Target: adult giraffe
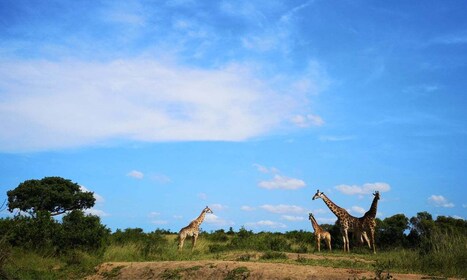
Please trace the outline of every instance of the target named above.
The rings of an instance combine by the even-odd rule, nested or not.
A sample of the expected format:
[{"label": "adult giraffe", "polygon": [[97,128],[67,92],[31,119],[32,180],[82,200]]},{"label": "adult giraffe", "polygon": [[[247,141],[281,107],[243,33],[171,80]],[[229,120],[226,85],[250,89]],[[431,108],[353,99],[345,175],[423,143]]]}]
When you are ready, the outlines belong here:
[{"label": "adult giraffe", "polygon": [[[371,205],[369,210],[365,213],[363,217],[359,218],[363,232],[369,232],[370,234],[370,238],[369,242],[367,239],[368,245],[369,247],[373,249],[373,253],[376,254],[375,243],[375,233],[376,223],[375,219],[377,211],[377,205],[380,198],[380,195],[378,190],[373,193],[374,197],[374,198]],[[370,245],[371,242],[371,247]]]},{"label": "adult giraffe", "polygon": [[334,214],[338,219],[339,224],[344,244],[344,252],[350,252],[350,247],[349,243],[350,243],[348,235],[349,232],[354,232],[362,241],[362,236],[366,238],[366,233],[362,232],[361,223],[358,218],[351,215],[344,209],[340,207],[330,200],[324,193],[317,190],[316,194],[313,196],[312,201],[320,197],[328,207]]},{"label": "adult giraffe", "polygon": [[187,236],[191,236],[193,237],[192,242],[192,250],[194,249],[199,233],[199,227],[204,220],[206,213],[210,213],[212,214],[213,212],[207,205],[202,211],[198,218],[194,219],[196,220],[191,221],[189,225],[181,229],[179,233],[179,244],[178,246],[179,250],[182,250],[184,243],[185,240]]}]

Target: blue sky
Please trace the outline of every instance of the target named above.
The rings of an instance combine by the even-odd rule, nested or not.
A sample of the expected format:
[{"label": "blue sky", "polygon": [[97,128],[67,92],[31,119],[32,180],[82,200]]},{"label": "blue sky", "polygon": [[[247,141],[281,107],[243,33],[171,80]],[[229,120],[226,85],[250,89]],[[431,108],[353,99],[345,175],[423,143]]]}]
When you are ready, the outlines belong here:
[{"label": "blue sky", "polygon": [[[310,200],[318,188],[354,216],[361,216],[370,206],[374,189],[382,192],[377,214],[380,219],[401,213],[411,217],[422,211],[465,219],[467,215],[467,109],[467,4],[462,1],[207,1],[174,0],[164,1],[0,1],[0,200],[6,199],[6,192],[26,180],[54,176],[67,178],[94,192],[97,202],[89,212],[100,216],[103,223],[113,230],[137,226],[149,232],[159,227],[177,231],[197,216],[207,204],[215,213],[208,215],[202,229],[211,230],[243,227],[256,231],[311,230],[307,212],[313,212],[319,223],[333,223],[336,219],[321,200]],[[10,216],[4,210],[0,217]]]}]

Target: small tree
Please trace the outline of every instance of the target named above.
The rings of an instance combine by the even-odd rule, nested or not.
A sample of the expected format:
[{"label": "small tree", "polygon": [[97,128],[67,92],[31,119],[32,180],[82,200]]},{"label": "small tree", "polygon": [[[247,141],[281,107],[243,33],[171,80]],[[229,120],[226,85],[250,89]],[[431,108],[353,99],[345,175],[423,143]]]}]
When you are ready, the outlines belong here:
[{"label": "small tree", "polygon": [[45,211],[49,212],[51,216],[62,214],[74,210],[83,210],[94,206],[95,200],[92,192],[84,192],[79,185],[70,180],[59,177],[46,177],[40,180],[27,180],[19,184],[18,187],[7,192],[8,198],[8,209],[11,213],[15,208],[28,213],[35,218],[38,212]]}]

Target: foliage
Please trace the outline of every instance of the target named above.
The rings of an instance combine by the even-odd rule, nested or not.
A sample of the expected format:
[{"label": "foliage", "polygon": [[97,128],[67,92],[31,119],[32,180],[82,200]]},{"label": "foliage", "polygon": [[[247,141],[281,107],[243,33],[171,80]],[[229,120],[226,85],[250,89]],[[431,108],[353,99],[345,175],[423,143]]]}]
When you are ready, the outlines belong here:
[{"label": "foliage", "polygon": [[11,213],[15,208],[28,213],[34,216],[38,213],[45,211],[49,212],[52,216],[62,214],[68,211],[75,210],[81,210],[94,207],[95,199],[92,192],[84,192],[79,185],[61,177],[46,177],[40,180],[27,180],[19,184],[18,187],[7,192],[8,200],[8,208]]},{"label": "foliage", "polygon": [[405,238],[404,233],[409,227],[409,219],[403,214],[397,214],[387,218],[382,221],[378,219],[377,224],[378,233],[376,237],[376,242],[384,248],[402,247],[406,242]]},{"label": "foliage", "polygon": [[96,250],[104,246],[110,235],[110,230],[100,223],[100,217],[91,215],[86,216],[81,210],[74,210],[63,217],[61,227],[61,233],[58,238],[57,243],[61,251],[72,249],[91,250]]}]

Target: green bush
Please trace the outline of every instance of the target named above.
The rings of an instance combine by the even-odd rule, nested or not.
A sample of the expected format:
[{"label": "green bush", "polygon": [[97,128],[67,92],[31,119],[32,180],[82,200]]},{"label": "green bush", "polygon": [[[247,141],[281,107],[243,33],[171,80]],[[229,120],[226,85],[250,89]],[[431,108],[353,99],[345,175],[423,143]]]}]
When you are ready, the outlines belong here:
[{"label": "green bush", "polygon": [[61,227],[61,232],[56,238],[56,243],[61,252],[71,249],[90,250],[96,250],[106,245],[110,234],[110,230],[100,223],[100,217],[91,215],[86,216],[81,210],[74,210],[63,217]]}]

